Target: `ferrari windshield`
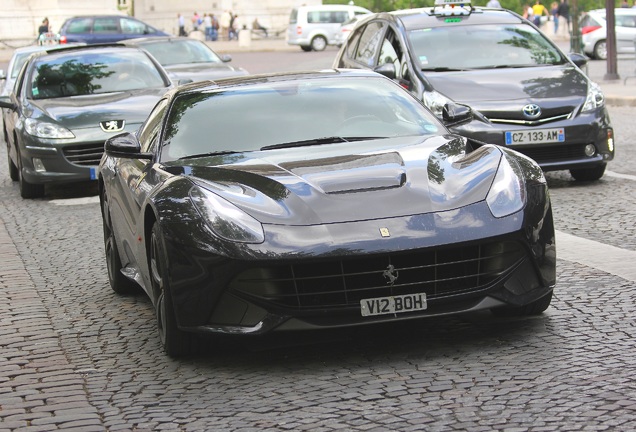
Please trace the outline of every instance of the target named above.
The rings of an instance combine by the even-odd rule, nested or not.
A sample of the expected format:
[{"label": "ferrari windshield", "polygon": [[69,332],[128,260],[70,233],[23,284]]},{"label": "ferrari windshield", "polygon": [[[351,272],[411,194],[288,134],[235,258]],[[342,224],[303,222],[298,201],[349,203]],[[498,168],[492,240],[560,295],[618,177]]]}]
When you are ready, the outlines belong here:
[{"label": "ferrari windshield", "polygon": [[240,152],[305,146],[308,152],[317,145],[341,145],[345,142],[395,137],[428,135],[446,133],[445,129],[423,105],[398,85],[383,77],[331,77],[265,82],[217,89],[212,91],[184,94],[176,98],[170,111],[163,137],[162,161],[169,161],[191,156],[219,152]]},{"label": "ferrari windshield", "polygon": [[450,25],[439,27],[413,30],[408,33],[416,58],[424,71],[465,70],[475,69],[527,67],[542,65],[562,64],[565,60],[560,52],[541,34],[530,25],[522,24],[489,24],[485,25]]},{"label": "ferrari windshield", "polygon": [[141,44],[141,46],[153,55],[161,65],[165,66],[179,64],[202,63],[222,63],[222,60],[205,44],[197,40],[160,40]]},{"label": "ferrari windshield", "polygon": [[31,99],[44,99],[135,90],[153,87],[164,87],[166,84],[156,66],[144,52],[140,50],[119,49],[108,51],[88,51],[84,52],[72,51],[61,54],[51,54],[37,59],[31,72]]}]

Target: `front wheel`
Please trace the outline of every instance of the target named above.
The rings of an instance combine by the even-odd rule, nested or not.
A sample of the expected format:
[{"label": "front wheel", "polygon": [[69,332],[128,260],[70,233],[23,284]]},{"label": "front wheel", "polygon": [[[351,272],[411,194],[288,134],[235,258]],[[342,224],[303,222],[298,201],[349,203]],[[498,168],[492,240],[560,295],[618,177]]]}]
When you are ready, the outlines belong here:
[{"label": "front wheel", "polygon": [[551,303],[553,292],[550,293],[535,301],[524,306],[518,307],[510,307],[512,306],[490,309],[493,315],[501,317],[517,317],[539,315],[547,309]]},{"label": "front wheel", "polygon": [[327,45],[327,40],[322,36],[317,36],[312,39],[311,44],[311,48],[315,51],[324,51]]},{"label": "front wheel", "polygon": [[40,198],[44,196],[45,190],[43,184],[37,184],[31,183],[26,180],[23,175],[23,170],[20,153],[18,151],[18,167],[17,165],[18,173],[18,178],[20,190],[21,197],[25,199]]},{"label": "front wheel", "polygon": [[570,173],[575,180],[580,181],[595,181],[600,179],[604,174],[606,168],[606,164],[601,164],[592,168],[578,169],[574,169],[570,170]]},{"label": "front wheel", "polygon": [[19,172],[18,168],[13,162],[8,152],[7,154],[8,164],[8,168],[10,179],[13,181],[18,181],[19,179]]},{"label": "front wheel", "polygon": [[605,40],[600,40],[595,44],[593,52],[594,56],[596,59],[605,60],[607,59],[607,45]]},{"label": "front wheel", "polygon": [[165,353],[169,356],[175,358],[191,354],[195,352],[195,335],[191,333],[181,331],[178,327],[167,272],[168,265],[159,225],[155,222],[152,229],[151,235],[149,260],[153,295],[157,296],[155,304],[158,330],[161,342]]},{"label": "front wheel", "polygon": [[107,268],[109,283],[113,291],[119,294],[131,294],[139,291],[140,287],[133,281],[124,276],[121,271],[122,267],[121,260],[116,243],[115,237],[113,232],[108,203],[106,196],[102,197],[102,212],[103,226],[105,253]]}]

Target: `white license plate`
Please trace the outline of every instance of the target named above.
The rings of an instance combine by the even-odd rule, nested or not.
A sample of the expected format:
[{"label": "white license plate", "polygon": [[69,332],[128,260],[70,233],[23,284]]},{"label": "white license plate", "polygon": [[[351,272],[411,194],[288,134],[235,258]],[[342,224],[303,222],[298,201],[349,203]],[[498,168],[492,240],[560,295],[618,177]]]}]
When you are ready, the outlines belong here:
[{"label": "white license plate", "polygon": [[415,311],[425,310],[427,308],[426,293],[418,293],[416,294],[412,294],[364,299],[360,300],[362,316],[370,316],[388,314],[394,314]]},{"label": "white license plate", "polygon": [[565,133],[564,128],[555,128],[553,129],[539,129],[520,131],[509,131],[505,132],[505,145],[528,144],[536,144],[560,142],[565,142]]}]

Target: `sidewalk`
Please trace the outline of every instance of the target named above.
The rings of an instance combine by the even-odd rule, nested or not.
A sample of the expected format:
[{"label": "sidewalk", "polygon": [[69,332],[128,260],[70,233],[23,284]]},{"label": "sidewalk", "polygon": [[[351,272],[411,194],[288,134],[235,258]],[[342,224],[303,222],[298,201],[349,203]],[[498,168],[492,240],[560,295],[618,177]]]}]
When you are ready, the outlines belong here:
[{"label": "sidewalk", "polygon": [[[591,79],[600,85],[604,93],[608,105],[623,106],[636,106],[636,60],[633,55],[618,55],[618,74],[621,78],[617,80],[606,80],[607,68],[607,63],[603,61],[591,61],[583,68]],[[288,45],[284,38],[255,38],[248,41],[223,41],[205,42],[219,54],[227,54],[247,52],[299,51],[300,47]],[[0,45],[0,63],[8,63],[14,50],[4,45]],[[569,52],[569,40],[554,40],[565,53]]]}]

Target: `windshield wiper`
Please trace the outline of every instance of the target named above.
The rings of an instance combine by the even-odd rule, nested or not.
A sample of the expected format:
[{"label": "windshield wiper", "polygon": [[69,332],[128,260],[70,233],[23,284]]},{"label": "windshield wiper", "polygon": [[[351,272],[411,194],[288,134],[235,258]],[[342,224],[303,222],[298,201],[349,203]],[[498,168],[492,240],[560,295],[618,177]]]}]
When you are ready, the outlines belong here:
[{"label": "windshield wiper", "polygon": [[262,147],[260,150],[265,150],[286,148],[308,146],[316,145],[329,144],[343,142],[347,142],[350,140],[339,136],[334,136],[330,137],[324,137],[307,140],[296,141],[292,142],[277,144],[270,145]]},{"label": "windshield wiper", "polygon": [[420,70],[424,71],[439,72],[458,71],[465,71],[469,69],[464,68],[460,68],[440,67],[434,67],[432,68],[423,68]]},{"label": "windshield wiper", "polygon": [[191,155],[184,156],[177,159],[178,160],[190,159],[203,157],[214,156],[222,155],[235,154],[240,152],[234,151],[224,150],[226,151],[218,151],[203,153]]}]

